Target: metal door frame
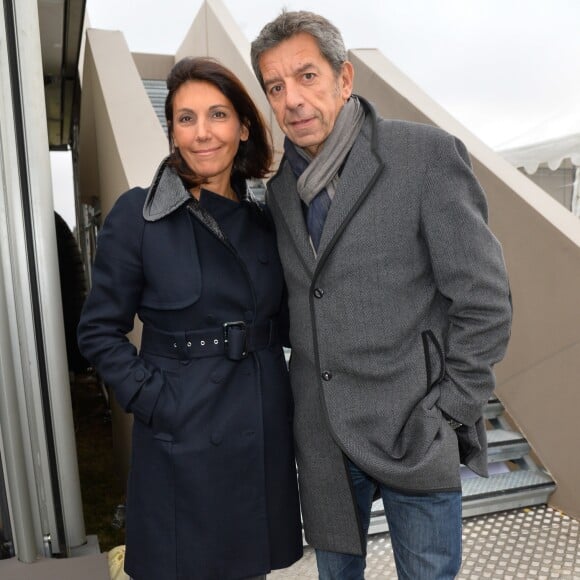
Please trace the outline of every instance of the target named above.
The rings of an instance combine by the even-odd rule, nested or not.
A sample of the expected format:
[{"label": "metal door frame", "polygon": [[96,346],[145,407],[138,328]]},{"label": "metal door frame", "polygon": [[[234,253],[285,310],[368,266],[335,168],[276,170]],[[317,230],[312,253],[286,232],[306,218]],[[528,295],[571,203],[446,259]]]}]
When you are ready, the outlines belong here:
[{"label": "metal door frame", "polygon": [[0,174],[0,448],[10,520],[17,558],[30,563],[40,555],[70,555],[70,549],[86,542],[82,510],[64,333],[52,195],[37,0],[2,0],[0,7]]}]

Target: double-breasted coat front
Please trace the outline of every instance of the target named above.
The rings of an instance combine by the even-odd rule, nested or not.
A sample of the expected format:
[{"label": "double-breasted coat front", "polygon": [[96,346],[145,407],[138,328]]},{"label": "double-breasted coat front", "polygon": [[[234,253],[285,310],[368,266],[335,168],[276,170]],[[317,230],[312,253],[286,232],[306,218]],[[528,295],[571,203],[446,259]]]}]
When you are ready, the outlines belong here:
[{"label": "double-breasted coat front", "polygon": [[[93,363],[124,409],[134,414],[131,466],[128,487],[125,571],[137,580],[155,579],[218,580],[244,578],[289,565],[302,555],[302,542],[292,438],[292,401],[282,347],[284,300],[284,286],[273,230],[263,209],[254,201],[233,202],[203,189],[200,200],[193,200],[174,171],[162,164],[149,191],[137,187],[121,196],[109,214],[100,233],[93,271],[93,286],[85,304],[78,333],[82,352]],[[135,314],[143,321],[143,336],[140,354],[125,336],[132,327]],[[242,345],[234,354],[231,342],[224,344],[229,332]],[[248,332],[246,343],[238,333]]]}]

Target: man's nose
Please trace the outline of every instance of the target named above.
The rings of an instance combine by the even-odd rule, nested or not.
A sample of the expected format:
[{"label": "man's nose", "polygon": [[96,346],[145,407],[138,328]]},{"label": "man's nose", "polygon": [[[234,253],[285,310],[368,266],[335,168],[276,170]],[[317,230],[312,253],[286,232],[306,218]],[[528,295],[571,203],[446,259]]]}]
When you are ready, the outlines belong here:
[{"label": "man's nose", "polygon": [[303,105],[303,97],[302,92],[297,84],[293,83],[289,83],[286,88],[286,107],[289,109],[294,109],[298,108]]}]

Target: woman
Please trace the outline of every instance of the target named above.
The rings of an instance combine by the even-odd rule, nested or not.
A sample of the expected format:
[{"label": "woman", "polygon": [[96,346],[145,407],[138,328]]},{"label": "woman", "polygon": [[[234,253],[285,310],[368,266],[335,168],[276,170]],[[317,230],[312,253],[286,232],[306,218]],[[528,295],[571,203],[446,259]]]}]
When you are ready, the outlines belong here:
[{"label": "woman", "polygon": [[[126,411],[134,414],[131,468],[127,493],[126,572],[135,580],[223,580],[259,577],[272,569],[288,566],[302,556],[302,542],[292,442],[292,403],[282,345],[285,306],[283,279],[270,218],[247,190],[246,179],[265,177],[272,160],[269,134],[259,113],[238,78],[214,60],[190,57],[177,63],[169,75],[165,110],[171,154],[162,163],[149,189],[134,188],[121,196],[109,214],[100,233],[93,271],[93,286],[85,304],[78,332],[82,352],[94,365]],[[126,338],[136,313],[144,324],[139,355]]]}]

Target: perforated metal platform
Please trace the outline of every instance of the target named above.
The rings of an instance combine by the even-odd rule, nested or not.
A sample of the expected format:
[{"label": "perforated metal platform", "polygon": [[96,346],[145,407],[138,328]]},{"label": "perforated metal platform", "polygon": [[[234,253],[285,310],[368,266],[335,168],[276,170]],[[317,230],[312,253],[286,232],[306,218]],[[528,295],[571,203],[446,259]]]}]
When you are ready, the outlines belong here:
[{"label": "perforated metal platform", "polygon": [[[554,580],[559,579],[580,580],[580,523],[546,506],[538,506],[466,519],[463,522],[463,565],[457,580]],[[365,579],[397,580],[389,533],[370,536]],[[304,558],[291,567],[268,575],[269,580],[288,579],[297,580],[318,578],[313,550],[307,546]]]}]

